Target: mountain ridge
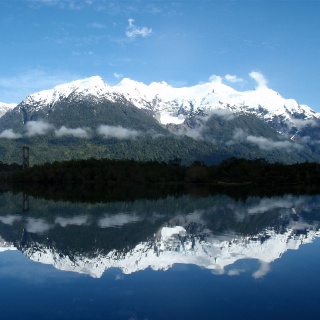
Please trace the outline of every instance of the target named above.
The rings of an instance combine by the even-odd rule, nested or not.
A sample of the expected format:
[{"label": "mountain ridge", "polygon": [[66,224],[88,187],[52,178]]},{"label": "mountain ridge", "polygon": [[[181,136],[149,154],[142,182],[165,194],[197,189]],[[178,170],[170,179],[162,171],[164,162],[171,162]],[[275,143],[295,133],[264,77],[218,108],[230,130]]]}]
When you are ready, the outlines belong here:
[{"label": "mountain ridge", "polygon": [[179,115],[183,115],[201,110],[211,111],[220,110],[229,110],[234,113],[242,112],[256,115],[263,120],[268,121],[277,116],[281,116],[284,120],[301,119],[309,120],[312,119],[320,119],[320,113],[316,112],[306,105],[299,104],[296,100],[283,98],[279,93],[265,86],[253,90],[245,91],[237,91],[217,80],[188,87],[175,88],[164,82],[153,82],[149,85],[127,78],[123,78],[116,86],[110,86],[99,76],[94,76],[78,80],[56,86],[52,89],[40,91],[29,95],[22,101],[18,104],[36,104],[38,108],[44,105],[56,103],[59,100],[82,95],[100,99],[104,98],[113,102],[118,98],[125,98],[138,108],[143,109],[147,109],[166,114],[168,113],[174,115],[170,123],[164,119],[158,121],[163,124],[172,123],[182,124],[182,118],[176,119]]},{"label": "mountain ridge", "polygon": [[56,248],[35,242],[26,247],[22,245],[17,248],[11,244],[4,242],[1,246],[0,251],[19,249],[31,260],[45,264],[49,264],[62,271],[69,271],[89,275],[95,278],[100,278],[109,268],[119,268],[123,274],[129,274],[150,268],[156,271],[169,269],[175,264],[192,264],[212,271],[218,274],[226,274],[226,268],[233,265],[238,261],[244,259],[254,259],[260,261],[261,267],[252,276],[258,278],[263,277],[269,270],[262,267],[268,266],[289,250],[298,250],[301,245],[313,242],[315,238],[320,237],[319,229],[312,226],[304,225],[305,229],[311,227],[300,235],[299,231],[304,229],[300,226],[297,231],[289,227],[279,232],[271,228],[264,230],[255,236],[244,236],[236,235],[232,238],[213,236],[206,230],[198,231],[195,235],[185,229],[189,226],[177,225],[173,226],[160,228],[154,238],[140,243],[127,252],[112,250],[106,254],[96,252],[92,258],[85,255],[65,255]]},{"label": "mountain ridge", "polygon": [[[22,137],[30,139],[36,136],[48,134],[48,137],[55,139],[64,136],[79,138],[87,138],[101,136],[101,125],[107,130],[109,135],[103,137],[110,140],[110,131],[126,130],[134,135],[111,136],[111,138],[130,141],[131,145],[136,143],[133,138],[148,135],[150,139],[163,136],[174,140],[169,144],[176,145],[174,139],[184,139],[188,137],[196,141],[197,149],[201,149],[204,141],[212,145],[212,152],[224,154],[215,159],[223,159],[226,155],[253,158],[265,157],[270,161],[300,162],[307,160],[313,161],[318,158],[320,137],[320,114],[305,105],[301,105],[293,99],[285,99],[280,94],[265,86],[261,86],[254,90],[240,92],[222,83],[221,78],[215,77],[209,82],[189,87],[175,88],[164,82],[153,82],[149,85],[126,78],[114,86],[109,86],[99,75],[56,86],[52,89],[41,91],[30,95],[15,107],[4,114],[0,119],[0,137],[19,141]],[[189,161],[211,159],[210,147],[201,159],[187,156]],[[148,155],[145,159],[157,159],[152,150],[148,150]],[[167,159],[171,151],[162,149],[160,153],[167,154],[159,160]],[[57,140],[53,143],[55,147],[62,143]],[[30,132],[29,128],[42,127]],[[145,146],[155,144],[144,141]],[[79,148],[83,148],[83,143],[78,142]],[[181,150],[175,150],[177,157]],[[137,148],[137,154],[143,151]],[[145,148],[142,144],[138,148]]]}]

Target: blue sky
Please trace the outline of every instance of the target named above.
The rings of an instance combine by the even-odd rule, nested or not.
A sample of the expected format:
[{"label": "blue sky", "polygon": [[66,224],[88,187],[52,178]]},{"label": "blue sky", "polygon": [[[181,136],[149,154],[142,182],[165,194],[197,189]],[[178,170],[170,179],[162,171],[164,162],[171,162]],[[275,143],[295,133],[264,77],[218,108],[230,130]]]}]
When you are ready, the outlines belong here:
[{"label": "blue sky", "polygon": [[110,85],[117,84],[124,76],[148,84],[154,81],[165,81],[174,86],[189,86],[208,81],[213,74],[223,77],[225,83],[240,91],[254,89],[256,83],[248,74],[253,71],[258,71],[264,76],[269,87],[277,91],[286,98],[295,98],[299,103],[307,105],[320,112],[320,1],[301,0],[215,0],[207,1],[197,0],[157,1],[147,0],[116,1],[100,0],[0,0],[0,25],[1,47],[0,72],[0,102],[19,102],[29,94],[40,90],[49,89],[58,84],[99,74]]}]

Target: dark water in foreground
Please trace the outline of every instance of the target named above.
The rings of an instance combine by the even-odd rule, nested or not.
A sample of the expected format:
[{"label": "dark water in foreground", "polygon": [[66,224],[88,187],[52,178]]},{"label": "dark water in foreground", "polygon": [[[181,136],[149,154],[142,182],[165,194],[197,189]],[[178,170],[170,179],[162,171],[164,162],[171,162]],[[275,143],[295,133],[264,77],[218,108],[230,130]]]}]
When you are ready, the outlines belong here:
[{"label": "dark water in foreground", "polygon": [[81,203],[57,202],[25,197],[21,194],[2,193],[0,197],[0,319],[235,319],[317,319],[319,314],[320,282],[320,196],[303,196],[249,197],[245,200],[237,200],[225,195],[218,195],[201,198],[186,196],[175,197],[171,196],[156,200],[115,201],[106,203]]}]

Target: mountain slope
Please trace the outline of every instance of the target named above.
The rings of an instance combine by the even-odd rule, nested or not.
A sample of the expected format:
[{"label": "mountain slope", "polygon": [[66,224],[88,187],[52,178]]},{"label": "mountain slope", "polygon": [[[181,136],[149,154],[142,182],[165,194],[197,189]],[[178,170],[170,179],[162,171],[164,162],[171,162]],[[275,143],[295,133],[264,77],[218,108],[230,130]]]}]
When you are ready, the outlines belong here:
[{"label": "mountain slope", "polygon": [[0,148],[3,152],[1,161],[11,161],[17,157],[23,144],[28,144],[37,152],[37,162],[69,159],[73,157],[131,157],[137,160],[168,160],[179,156],[186,162],[198,160],[214,163],[230,156],[253,158],[263,157],[271,161],[292,162],[318,159],[320,148],[314,142],[316,137],[319,140],[319,114],[291,99],[285,99],[269,88],[263,87],[253,91],[239,92],[217,80],[191,87],[174,88],[163,82],[148,85],[124,78],[117,86],[108,86],[99,76],[81,80],[57,86],[53,89],[31,94],[18,105],[0,118]]}]

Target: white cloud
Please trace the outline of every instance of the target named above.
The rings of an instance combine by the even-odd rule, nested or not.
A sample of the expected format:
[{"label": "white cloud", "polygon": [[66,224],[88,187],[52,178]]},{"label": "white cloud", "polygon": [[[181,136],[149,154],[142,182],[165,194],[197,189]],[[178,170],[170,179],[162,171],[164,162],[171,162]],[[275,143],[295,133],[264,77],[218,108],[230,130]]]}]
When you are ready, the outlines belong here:
[{"label": "white cloud", "polygon": [[113,75],[115,78],[119,79],[123,77],[123,74],[114,72]]},{"label": "white cloud", "polygon": [[98,135],[99,134],[105,137],[106,138],[127,139],[133,139],[139,136],[139,132],[135,130],[124,128],[121,126],[114,126],[102,125],[97,128]]},{"label": "white cloud", "polygon": [[68,128],[64,126],[63,125],[60,129],[56,130],[55,131],[56,136],[60,137],[65,136],[71,136],[79,138],[88,138],[89,136],[89,129],[87,128],[78,128],[72,129],[74,128]]},{"label": "white cloud", "polygon": [[229,141],[225,144],[230,145],[234,145],[237,141],[241,141],[245,140],[248,135],[248,133],[244,130],[241,128],[236,128],[234,131],[233,135],[232,140]]},{"label": "white cloud", "polygon": [[53,125],[52,125],[41,120],[39,121],[28,121],[26,124],[27,131],[26,135],[28,136],[41,135],[47,134],[49,131],[54,129]]},{"label": "white cloud", "polygon": [[7,225],[11,225],[10,226],[14,224],[14,222],[19,221],[23,218],[20,216],[12,215],[8,215],[6,216],[1,216],[0,219],[1,222]]},{"label": "white cloud", "polygon": [[301,138],[299,138],[299,142],[303,143],[312,144],[310,145],[320,144],[320,140],[315,140],[309,136],[304,136]]},{"label": "white cloud", "polygon": [[233,269],[231,270],[230,270],[226,273],[230,276],[237,276],[246,271],[243,269]]},{"label": "white cloud", "polygon": [[298,206],[302,204],[303,200],[300,198],[296,198],[292,196],[288,196],[280,198],[280,197],[270,199],[268,198],[263,198],[256,204],[248,208],[247,212],[250,214],[254,214],[263,213],[270,211],[274,209],[290,209]]},{"label": "white cloud", "polygon": [[181,134],[187,136],[195,140],[202,140],[204,139],[200,131],[201,130],[193,129],[188,129],[190,130],[186,130]]},{"label": "white cloud", "polygon": [[257,86],[256,89],[260,89],[268,87],[267,86],[267,81],[263,74],[259,72],[255,71],[253,71],[249,73],[249,76],[257,82]]},{"label": "white cloud", "polygon": [[55,219],[55,223],[60,225],[61,227],[65,227],[69,225],[73,225],[77,226],[86,225],[88,222],[88,216],[86,215],[79,215],[69,218],[62,217],[58,217]]},{"label": "white cloud", "polygon": [[126,31],[126,36],[129,38],[133,39],[137,36],[147,37],[147,36],[151,35],[152,31],[152,29],[151,28],[143,27],[138,27],[134,25],[134,19],[128,19],[129,26],[128,24]]},{"label": "white cloud", "polygon": [[33,233],[43,233],[51,229],[52,227],[52,225],[51,225],[44,220],[43,219],[27,218],[26,225],[25,227],[28,232]]},{"label": "white cloud", "polygon": [[275,141],[271,139],[266,138],[262,136],[258,136],[250,135],[244,130],[240,128],[236,128],[234,131],[233,135],[232,140],[228,141],[226,145],[231,145],[237,142],[238,141],[243,141],[251,143],[256,145],[262,150],[268,151],[276,149],[282,149],[285,151],[290,152],[294,150],[299,150],[303,147],[299,144],[288,140]]},{"label": "white cloud", "polygon": [[220,84],[222,83],[222,77],[218,76],[213,74],[213,76],[212,74],[209,78],[209,81],[213,83]]},{"label": "white cloud", "polygon": [[225,74],[225,79],[230,82],[233,83],[239,83],[244,81],[243,79],[238,77],[239,76],[227,74],[226,76]]},{"label": "white cloud", "polygon": [[246,138],[247,134],[244,130],[240,128],[236,128],[234,131],[233,136],[233,140],[242,140]]},{"label": "white cloud", "polygon": [[138,216],[134,214],[119,213],[115,215],[109,214],[105,214],[104,218],[101,218],[98,222],[98,226],[102,228],[115,227],[120,227],[126,224],[133,223],[140,221],[141,221],[141,217]]},{"label": "white cloud", "polygon": [[196,128],[191,128],[187,126],[181,126],[177,128],[174,128],[174,130],[170,130],[172,133],[178,136],[186,136],[191,138],[195,140],[204,140],[204,138],[202,135],[203,124],[199,122],[198,123],[198,127]]},{"label": "white cloud", "polygon": [[22,135],[19,134],[14,132],[13,129],[6,129],[8,130],[4,130],[1,134],[0,132],[0,138],[12,139],[16,139],[21,137]]},{"label": "white cloud", "polygon": [[257,270],[254,274],[253,272],[253,276],[256,280],[257,279],[264,277],[270,270],[270,264],[266,262],[262,261],[260,261],[260,266],[259,270]]},{"label": "white cloud", "polygon": [[314,120],[310,119],[291,119],[292,124],[298,129],[301,129],[307,126],[316,126],[317,124],[318,123]]},{"label": "white cloud", "polygon": [[289,151],[293,151],[293,149],[301,149],[301,145],[286,140],[284,141],[275,141],[271,139],[268,139],[264,137],[260,136],[254,136],[250,135],[246,137],[246,141],[250,143],[258,145],[258,147],[262,150],[271,151],[269,150],[278,149]]}]

